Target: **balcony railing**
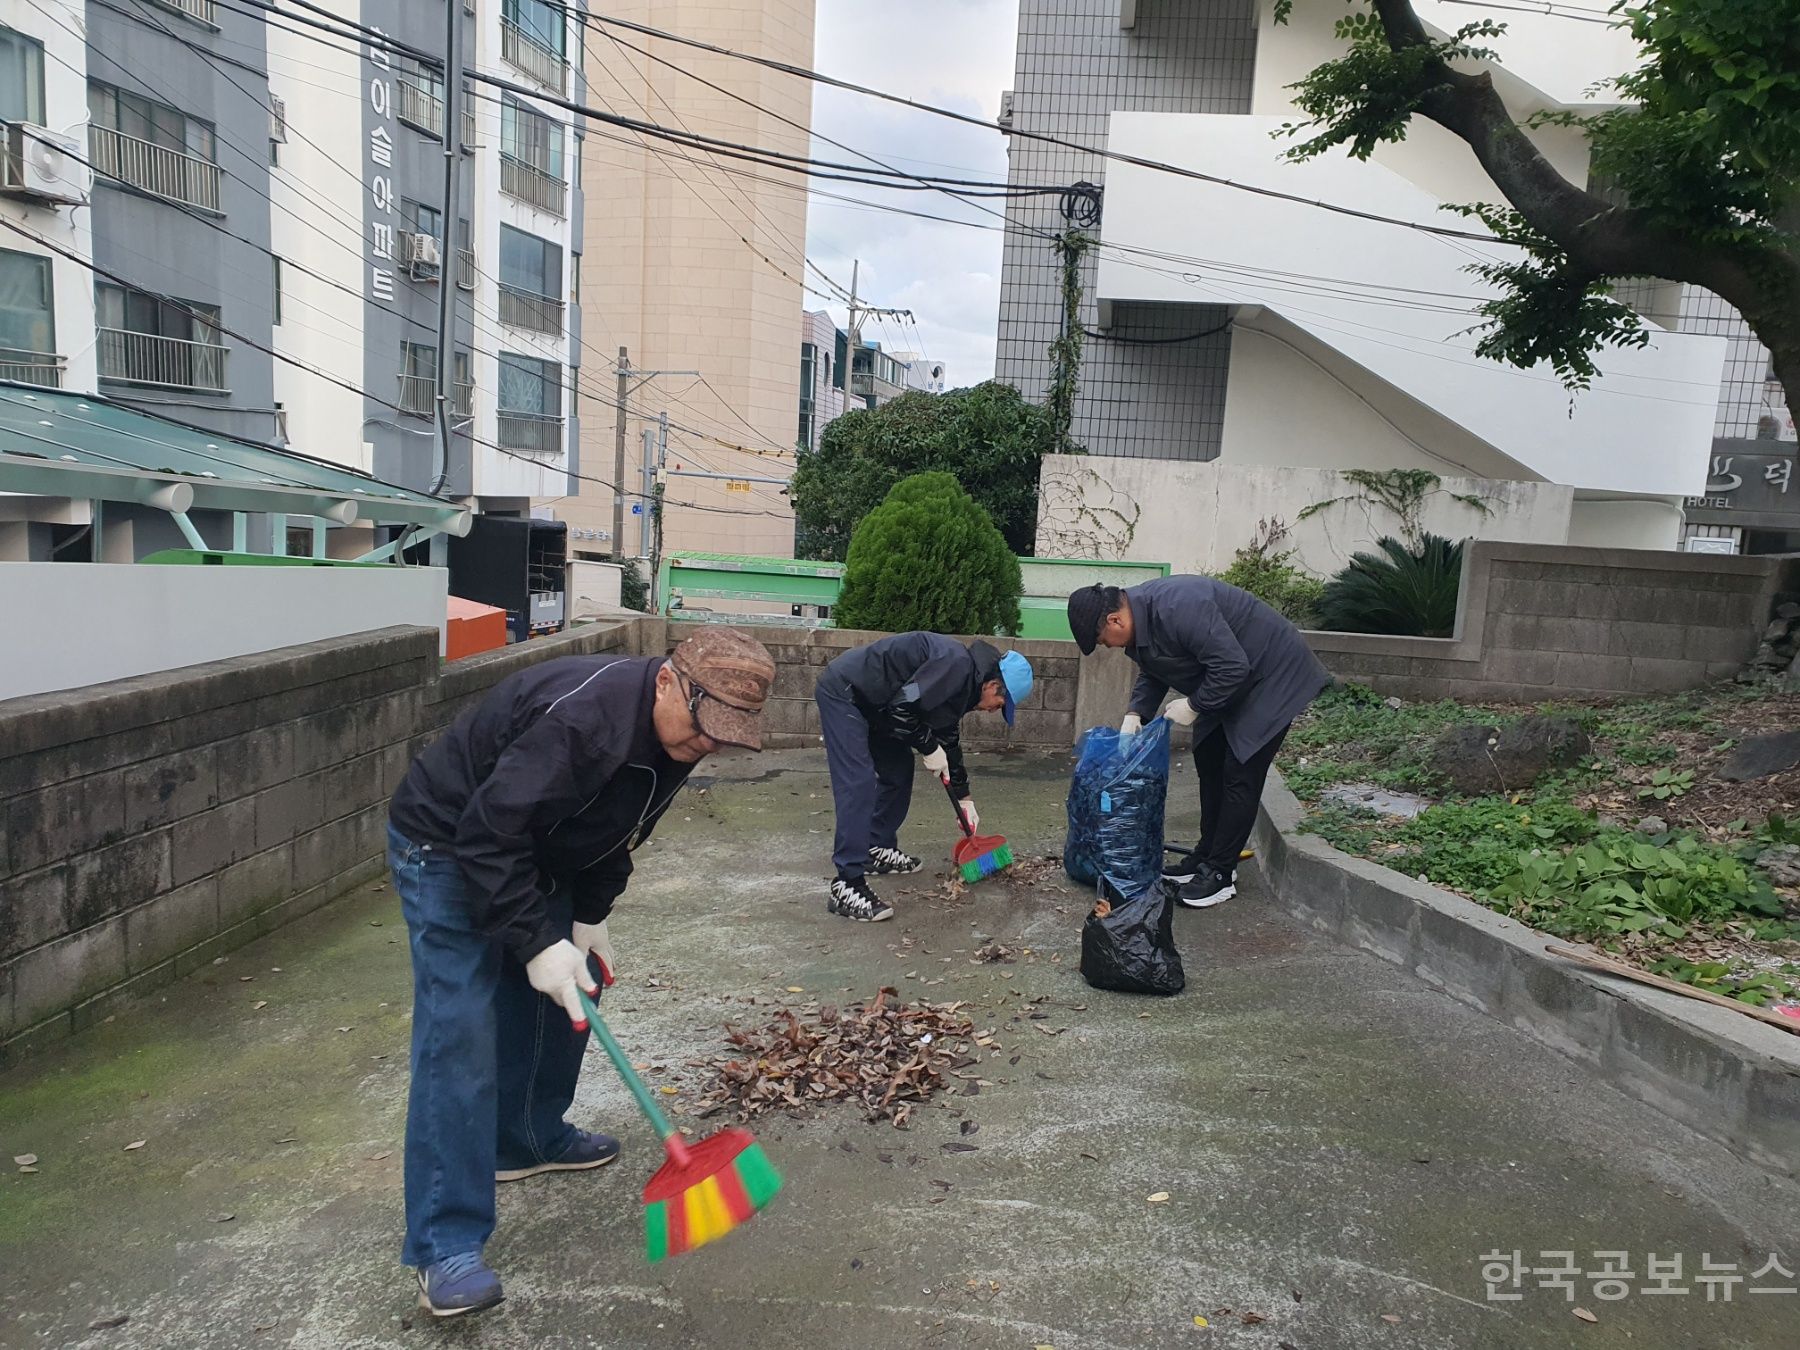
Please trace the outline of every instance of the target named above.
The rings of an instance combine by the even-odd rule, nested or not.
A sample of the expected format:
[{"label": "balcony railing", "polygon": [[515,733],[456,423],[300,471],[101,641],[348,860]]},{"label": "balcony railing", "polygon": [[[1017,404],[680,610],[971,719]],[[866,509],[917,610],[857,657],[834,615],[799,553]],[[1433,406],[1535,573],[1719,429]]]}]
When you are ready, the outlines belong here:
[{"label": "balcony railing", "polygon": [[538,209],[560,216],[564,216],[567,185],[565,181],[523,160],[502,152],[501,158],[501,188],[503,192]]},{"label": "balcony railing", "polygon": [[558,415],[500,410],[497,425],[499,444],[504,448],[548,454],[560,453],[563,449],[564,431],[564,418]]},{"label": "balcony railing", "polygon": [[461,116],[462,125],[461,146],[466,151],[472,151],[478,148],[477,135],[477,124],[475,112],[465,103]]},{"label": "balcony railing", "polygon": [[94,124],[90,129],[90,154],[95,172],[159,197],[216,213],[220,212],[221,169],[216,163]]},{"label": "balcony railing", "polygon": [[535,332],[552,335],[561,335],[564,330],[564,303],[557,299],[539,295],[501,284],[499,288],[499,316],[503,324]]},{"label": "balcony railing", "polygon": [[404,77],[396,81],[398,92],[397,114],[399,119],[442,139],[444,127],[444,101],[440,96]]},{"label": "balcony railing", "polygon": [[[409,415],[428,417],[435,416],[436,381],[433,376],[398,375],[400,387],[398,405],[402,412]],[[453,416],[466,418],[473,415],[474,387],[472,382],[458,381],[454,383],[451,409]]]},{"label": "balcony railing", "polygon": [[164,7],[205,24],[216,27],[215,0],[155,0]]},{"label": "balcony railing", "polygon": [[173,388],[217,392],[225,392],[224,371],[227,348],[218,344],[103,327],[97,329],[98,374],[103,379]]},{"label": "balcony railing", "polygon": [[471,291],[475,289],[477,273],[476,257],[473,249],[463,248],[457,251],[458,257],[456,283],[462,289]]},{"label": "balcony railing", "polygon": [[61,388],[66,358],[60,355],[0,347],[0,379],[44,387]]},{"label": "balcony railing", "polygon": [[563,56],[528,34],[514,23],[502,18],[502,58],[557,95],[567,94],[568,65]]}]

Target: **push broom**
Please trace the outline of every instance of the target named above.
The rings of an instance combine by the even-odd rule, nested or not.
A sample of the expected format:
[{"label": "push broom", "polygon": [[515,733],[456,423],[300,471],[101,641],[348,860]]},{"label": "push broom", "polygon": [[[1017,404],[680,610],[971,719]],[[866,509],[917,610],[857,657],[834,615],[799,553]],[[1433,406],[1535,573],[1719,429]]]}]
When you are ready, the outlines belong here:
[{"label": "push broom", "polygon": [[944,775],[941,780],[951,801],[964,837],[954,845],[952,859],[964,882],[972,884],[1001,871],[1015,862],[1014,852],[1003,836],[982,836],[974,834],[948,776]]},{"label": "push broom", "polygon": [[578,988],[583,1009],[606,1054],[662,1142],[668,1158],[644,1187],[646,1252],[652,1264],[720,1238],[764,1208],[780,1189],[781,1179],[754,1138],[747,1131],[728,1127],[689,1145],[669,1121],[600,1016],[596,1003]]}]

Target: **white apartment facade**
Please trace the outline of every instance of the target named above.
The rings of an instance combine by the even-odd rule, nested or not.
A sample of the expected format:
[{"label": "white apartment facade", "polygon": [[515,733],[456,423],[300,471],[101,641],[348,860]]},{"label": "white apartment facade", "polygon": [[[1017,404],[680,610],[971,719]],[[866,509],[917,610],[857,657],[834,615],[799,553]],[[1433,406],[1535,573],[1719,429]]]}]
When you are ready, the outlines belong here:
[{"label": "white apartment facade", "polygon": [[[1191,178],[1024,139],[1011,142],[1013,182],[1092,182],[1103,189],[1098,248],[1084,267],[1086,352],[1073,433],[1092,455],[1093,495],[1117,492],[1127,477],[1145,515],[1132,551],[1189,566],[1223,566],[1262,516],[1294,519],[1346,470],[1423,469],[1450,481],[1492,484],[1496,510],[1442,523],[1447,530],[1558,542],[1677,548],[1684,534],[1683,501],[1705,488],[1727,344],[1682,322],[1658,328],[1646,350],[1604,352],[1593,388],[1572,398],[1549,369],[1520,371],[1475,356],[1474,308],[1490,291],[1466,267],[1504,250],[1432,231],[1471,227],[1445,205],[1499,198],[1465,144],[1421,118],[1365,164],[1336,153],[1305,164],[1285,163],[1281,125],[1298,119],[1288,86],[1341,51],[1334,0],[1297,0],[1289,25],[1275,25],[1270,0],[1097,0],[1079,7],[1023,0],[1016,89],[1008,97],[1010,124],[1205,174]],[[1602,26],[1508,11],[1495,78],[1516,115],[1588,106],[1595,82],[1630,65],[1629,37]],[[1044,395],[1061,314],[1056,261],[1042,235],[1067,228],[1052,199],[1010,206],[1001,298],[998,375],[1034,398]],[[1530,133],[1553,163],[1580,182],[1587,177],[1587,149],[1577,132],[1552,127]],[[1426,22],[1450,30],[1479,16],[1479,7],[1420,0]],[[1170,503],[1176,478],[1190,494],[1204,484],[1214,511],[1205,526]],[[1341,532],[1336,556],[1380,529]],[[1361,215],[1320,210],[1323,200]]]}]

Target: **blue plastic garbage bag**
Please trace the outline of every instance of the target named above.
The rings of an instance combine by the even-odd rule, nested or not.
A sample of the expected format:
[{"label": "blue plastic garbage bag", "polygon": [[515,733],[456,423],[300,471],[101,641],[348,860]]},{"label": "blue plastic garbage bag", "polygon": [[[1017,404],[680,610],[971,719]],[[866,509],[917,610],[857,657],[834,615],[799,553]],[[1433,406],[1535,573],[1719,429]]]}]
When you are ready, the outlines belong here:
[{"label": "blue plastic garbage bag", "polygon": [[1068,828],[1064,851],[1065,871],[1077,883],[1093,887],[1105,876],[1119,896],[1133,899],[1157,887],[1162,873],[1164,812],[1170,768],[1170,723],[1160,716],[1131,737],[1107,727],[1092,728],[1083,738],[1067,801]]}]

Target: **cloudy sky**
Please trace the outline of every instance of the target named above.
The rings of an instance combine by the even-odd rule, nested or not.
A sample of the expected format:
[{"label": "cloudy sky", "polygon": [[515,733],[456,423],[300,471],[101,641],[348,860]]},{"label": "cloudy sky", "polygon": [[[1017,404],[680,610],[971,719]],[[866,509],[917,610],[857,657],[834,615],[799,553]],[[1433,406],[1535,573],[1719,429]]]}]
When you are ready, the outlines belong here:
[{"label": "cloudy sky", "polygon": [[[807,256],[837,282],[849,286],[853,260],[859,261],[858,294],[874,305],[913,311],[917,332],[892,321],[865,324],[864,334],[891,349],[915,349],[921,340],[930,359],[945,362],[951,387],[977,383],[993,374],[1002,234],[990,229],[914,219],[826,198],[823,191],[998,227],[998,219],[935,192],[888,192],[847,184],[819,183],[809,207]],[[876,7],[867,0],[817,0],[815,68],[836,77],[991,120],[997,115],[1000,94],[1013,80],[1017,0],[908,0],[901,6]],[[816,138],[824,135],[900,168],[1003,182],[1007,165],[1004,138],[990,131],[822,86],[814,86],[814,155],[851,163],[856,159]],[[808,308],[828,307],[842,326],[846,309],[809,295]]]}]

